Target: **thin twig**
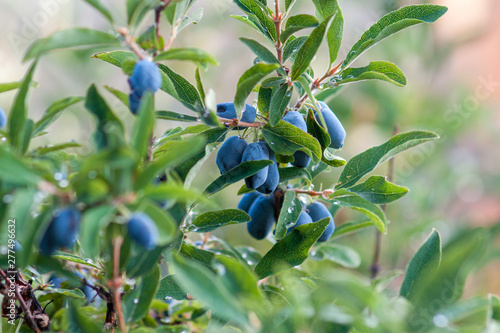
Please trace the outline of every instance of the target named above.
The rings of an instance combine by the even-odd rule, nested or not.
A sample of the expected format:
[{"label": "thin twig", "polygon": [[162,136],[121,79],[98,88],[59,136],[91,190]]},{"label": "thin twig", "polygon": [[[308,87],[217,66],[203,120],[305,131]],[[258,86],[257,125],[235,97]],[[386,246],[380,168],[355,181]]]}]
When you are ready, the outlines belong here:
[{"label": "thin twig", "polygon": [[306,194],[311,196],[316,197],[320,196],[326,199],[329,199],[330,195],[334,193],[334,190],[330,189],[325,190],[321,191],[308,190],[294,189],[290,189],[286,191],[292,191],[296,193]]},{"label": "thin twig", "polygon": [[[156,35],[156,39],[159,43],[160,37],[160,27],[161,13],[169,6],[172,1],[173,0],[162,0],[160,5],[155,9],[155,21]],[[154,56],[156,56],[158,51],[159,50],[155,51]],[[171,43],[172,42],[168,43],[171,44]]]},{"label": "thin twig", "polygon": [[280,7],[279,0],[275,0],[275,7],[274,22],[276,31],[276,35],[277,35],[275,47],[276,47],[277,55],[278,60],[281,65],[283,64],[282,51],[282,45],[280,39],[281,31],[282,15],[280,12]]},{"label": "thin twig", "polygon": [[116,30],[120,33],[124,38],[125,43],[128,45],[141,60],[145,59],[145,55],[144,55],[142,50],[136,43],[133,36],[128,34],[128,29],[124,27],[122,27]]},{"label": "thin twig", "polygon": [[[371,279],[375,279],[380,271],[380,259],[382,243],[382,235],[379,230],[375,230],[375,244],[373,260],[370,270]],[[395,157],[393,157],[389,162],[388,166],[387,179],[388,181],[392,181],[394,170]],[[393,132],[393,136],[399,134],[399,126],[396,125]],[[382,205],[381,208],[385,215],[386,209],[386,205]]]},{"label": "thin twig", "polygon": [[35,332],[40,332],[40,330],[36,321],[27,305],[24,300],[17,286],[15,288],[16,299],[17,298],[23,310],[24,315],[24,319],[27,321],[29,327]]}]

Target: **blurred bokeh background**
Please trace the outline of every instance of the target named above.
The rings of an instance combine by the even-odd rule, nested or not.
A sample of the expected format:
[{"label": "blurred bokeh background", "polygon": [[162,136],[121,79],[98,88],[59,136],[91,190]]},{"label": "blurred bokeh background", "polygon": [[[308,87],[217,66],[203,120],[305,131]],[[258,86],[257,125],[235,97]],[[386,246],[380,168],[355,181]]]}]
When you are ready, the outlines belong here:
[{"label": "blurred bokeh background", "polygon": [[[448,13],[435,24],[417,26],[402,32],[373,48],[357,60],[354,66],[364,66],[372,60],[387,60],[398,64],[407,76],[408,86],[401,88],[382,82],[367,82],[346,87],[328,102],[346,127],[347,139],[339,155],[347,159],[388,139],[396,125],[403,131],[414,129],[434,130],[442,136],[440,140],[419,147],[396,158],[394,182],[409,187],[411,191],[406,197],[388,207],[389,233],[383,237],[382,267],[385,271],[396,268],[403,269],[409,258],[434,227],[440,231],[445,241],[461,231],[473,226],[492,227],[500,222],[500,67],[500,3],[495,0],[435,1],[450,8]],[[58,0],[0,0],[0,83],[21,80],[28,65],[20,62],[26,49],[36,39],[65,28],[80,26],[109,31],[113,30],[95,10],[82,1]],[[232,101],[239,76],[253,63],[254,56],[237,38],[242,36],[259,39],[258,34],[229,16],[242,13],[230,0],[198,0],[193,9],[204,7],[204,18],[195,26],[188,27],[180,33],[174,45],[178,47],[196,46],[214,55],[222,64],[202,73],[205,88],[215,91],[218,102]],[[54,100],[67,96],[82,96],[92,81],[128,92],[126,77],[118,68],[90,57],[99,49],[53,52],[41,60],[35,76],[38,86],[33,91],[30,104],[30,117],[38,119]],[[339,62],[362,32],[387,12],[415,2],[409,1],[339,0],[345,20],[344,43],[339,56]],[[90,143],[93,121],[81,104],[69,109],[49,130],[50,134],[35,140],[36,145],[74,140]],[[468,281],[467,294],[500,293],[500,261],[494,260]],[[362,248],[355,247],[363,257],[362,269],[368,272],[374,240],[373,229],[339,239],[344,244],[363,244]],[[216,234],[234,244],[248,243],[262,250],[270,247],[271,243],[251,241],[242,225],[223,228]],[[194,184],[201,189],[218,177],[213,155]],[[235,194],[242,184],[236,184],[214,197],[222,207],[236,207],[238,198]],[[168,95],[160,92],[157,96],[158,109],[190,113]],[[106,92],[109,104],[130,128],[133,116],[115,97]],[[335,183],[341,170],[335,169],[316,179],[315,188],[330,189]],[[125,23],[124,0],[102,0],[121,18],[116,24]],[[191,63],[175,62],[170,66],[194,82],[194,67]],[[322,74],[327,64],[325,47],[312,64],[316,73]],[[9,111],[15,92],[0,94],[0,107]],[[298,0],[295,11],[312,12],[314,7],[311,0]],[[356,217],[353,213],[341,210],[336,217],[337,225]],[[180,124],[160,120],[157,129],[158,134]],[[84,154],[92,151],[88,143],[79,152]],[[161,29],[165,36],[170,31],[164,21]],[[151,17],[138,31],[144,30],[153,21]],[[376,173],[385,175],[386,171],[382,166]]]}]

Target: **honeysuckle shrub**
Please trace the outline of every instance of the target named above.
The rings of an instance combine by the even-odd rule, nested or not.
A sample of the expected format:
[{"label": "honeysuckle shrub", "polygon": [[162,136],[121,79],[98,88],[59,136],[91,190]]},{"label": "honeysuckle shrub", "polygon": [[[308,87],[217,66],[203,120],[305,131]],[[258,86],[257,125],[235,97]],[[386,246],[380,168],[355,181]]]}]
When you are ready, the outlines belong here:
[{"label": "honeysuckle shrub", "polygon": [[[104,32],[81,27],[60,31],[32,43],[22,60],[31,64],[23,80],[0,84],[0,92],[18,90],[10,112],[0,111],[0,192],[2,332],[97,332],[101,331],[158,332],[498,332],[500,325],[500,300],[495,296],[462,299],[466,277],[494,257],[493,232],[484,228],[468,229],[443,244],[438,230],[433,230],[402,271],[379,271],[380,243],[376,243],[371,271],[361,270],[359,251],[373,244],[338,244],[338,238],[370,228],[379,236],[390,232],[384,207],[406,195],[408,188],[392,182],[393,157],[402,152],[440,137],[426,129],[397,131],[382,144],[361,152],[347,161],[341,154],[345,136],[349,136],[336,114],[334,95],[341,94],[345,85],[373,79],[405,87],[407,80],[401,69],[389,61],[356,59],[375,44],[410,26],[432,23],[445,14],[447,7],[425,4],[402,7],[381,17],[352,45],[342,45],[344,20],[337,0],[314,0],[308,3],[315,15],[295,11],[294,1],[234,0],[240,11],[230,16],[261,35],[257,40],[242,36],[240,40],[256,58],[234,81],[236,93],[233,100],[218,100],[212,83],[203,81],[202,75],[213,66],[226,66],[197,46],[177,47],[175,41],[184,29],[198,29],[195,25],[203,16],[203,8],[192,10],[193,0],[126,0],[126,18],[115,13],[99,0],[85,0],[110,24]],[[64,97],[54,102],[39,120],[30,119],[28,94],[33,87],[38,60],[49,52],[68,48],[97,46],[107,50],[91,56],[121,70],[131,89],[125,91],[95,83],[79,96]],[[91,142],[57,142],[37,147],[37,138],[48,133],[61,114],[72,105],[79,105],[96,120]],[[265,254],[244,244],[236,245],[210,233],[229,224],[247,224],[250,235],[271,245]],[[251,198],[236,207],[222,207],[211,197],[235,182],[241,186],[236,194]],[[203,172],[215,153],[221,174],[202,191],[192,184],[196,175]],[[135,122],[130,133],[110,105],[109,95],[129,108]],[[313,179],[333,168],[341,170],[332,189],[313,189]],[[191,62],[195,80],[177,73],[174,60]],[[166,93],[181,103],[181,109],[155,103],[155,95]],[[357,211],[354,220],[335,224],[335,214],[344,209]],[[314,62],[322,44],[326,45],[327,63]],[[74,148],[85,144],[93,147],[88,154],[76,154]],[[161,36],[159,24],[169,24],[169,35]],[[388,175],[380,173],[378,165],[390,163]],[[337,59],[341,46],[349,49],[344,59]],[[171,121],[182,122],[184,126],[165,126]],[[228,23],[220,23],[219,30],[222,36]],[[155,137],[155,128],[169,128]],[[51,84],[40,77],[37,85]],[[398,228],[398,221],[392,221],[391,228]]]}]

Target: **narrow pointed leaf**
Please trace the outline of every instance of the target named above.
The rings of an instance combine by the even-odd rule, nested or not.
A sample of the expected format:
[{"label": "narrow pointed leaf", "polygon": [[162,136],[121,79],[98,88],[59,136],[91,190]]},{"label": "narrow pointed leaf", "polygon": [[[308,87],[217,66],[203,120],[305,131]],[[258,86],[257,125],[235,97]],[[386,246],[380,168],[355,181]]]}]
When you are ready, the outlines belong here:
[{"label": "narrow pointed leaf", "polygon": [[340,80],[336,82],[336,85],[341,85],[354,82],[366,80],[381,80],[400,86],[405,86],[407,82],[403,72],[395,65],[386,61],[375,61],[364,67],[358,68],[347,68],[341,73]]}]

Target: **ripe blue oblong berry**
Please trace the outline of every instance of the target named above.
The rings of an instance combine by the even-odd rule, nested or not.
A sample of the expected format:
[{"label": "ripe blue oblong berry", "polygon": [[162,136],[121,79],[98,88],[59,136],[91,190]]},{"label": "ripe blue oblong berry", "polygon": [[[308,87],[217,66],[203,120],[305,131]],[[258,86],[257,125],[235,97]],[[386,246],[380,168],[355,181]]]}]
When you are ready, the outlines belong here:
[{"label": "ripe blue oblong berry", "polygon": [[3,129],[5,127],[7,120],[6,114],[5,113],[3,109],[1,107],[0,110],[0,129]]},{"label": "ripe blue oblong berry", "polygon": [[[342,147],[346,136],[346,132],[341,123],[336,116],[330,109],[327,104],[323,102],[319,102],[321,108],[321,112],[325,121],[326,127],[331,140],[330,147],[338,149]],[[322,123],[316,111],[315,116],[319,124],[323,124]]]},{"label": "ripe blue oblong berry", "polygon": [[141,96],[139,96],[137,92],[133,91],[129,94],[129,107],[131,111],[133,114],[137,114],[137,113],[139,109],[141,100]]},{"label": "ripe blue oblong berry", "polygon": [[[283,118],[283,120],[295,126],[301,130],[307,133],[307,125],[302,115],[297,111],[289,111]],[[308,166],[312,158],[303,151],[296,151],[293,155],[295,160],[292,163],[294,166],[303,168]]]},{"label": "ripe blue oblong berry", "polygon": [[301,130],[305,132],[307,132],[307,125],[305,121],[303,116],[297,111],[289,111],[283,118],[284,121],[290,123],[290,124],[295,126]]},{"label": "ripe blue oblong berry", "polygon": [[272,228],[275,221],[274,205],[274,201],[273,196],[266,197],[262,196],[256,199],[251,206],[249,212],[250,218],[251,216],[251,221],[247,223],[247,229],[250,235],[254,238],[259,240],[264,239],[268,235]]},{"label": "ripe blue oblong berry", "polygon": [[248,145],[246,141],[236,136],[232,136],[226,140],[217,153],[216,162],[221,174],[223,174],[237,166],[241,163],[242,158],[244,150],[246,149]]},{"label": "ripe blue oblong berry", "polygon": [[136,63],[134,67],[133,72],[131,76],[128,81],[131,89],[138,94],[140,98],[147,91],[154,93],[160,88],[162,83],[162,79],[160,71],[158,67],[154,62],[147,60],[141,60]]},{"label": "ripe blue oblong berry", "polygon": [[260,144],[268,151],[269,155],[269,159],[273,161],[274,163],[268,166],[268,174],[266,179],[264,183],[255,190],[265,194],[270,194],[275,190],[278,185],[280,180],[278,166],[274,152],[265,141],[262,141],[257,144]]},{"label": "ripe blue oblong berry", "polygon": [[248,213],[251,206],[256,199],[264,195],[258,192],[251,192],[245,194],[240,201],[237,207],[239,209],[244,211]]},{"label": "ripe blue oblong berry", "polygon": [[40,247],[40,250],[45,254],[49,255],[59,248],[71,246],[75,241],[80,227],[81,215],[79,211],[72,207],[68,207],[55,212],[52,220],[44,234]]},{"label": "ripe blue oblong berry", "polygon": [[311,217],[307,212],[303,211],[302,211],[298,218],[297,222],[291,227],[287,229],[287,234],[293,230],[295,228],[301,225],[312,223],[313,221]]},{"label": "ripe blue oblong berry", "polygon": [[[232,119],[237,118],[236,112],[234,104],[235,103],[228,102],[222,103],[217,104],[217,116],[228,119]],[[242,112],[240,121],[250,123],[254,123],[256,116],[256,109],[250,105],[246,103],[245,108]]]},{"label": "ripe blue oblong berry", "polygon": [[330,218],[330,222],[327,228],[323,233],[318,240],[318,242],[324,242],[330,239],[335,230],[335,226],[333,218],[331,214],[327,208],[320,202],[316,202],[307,206],[308,213],[312,219],[313,222],[316,222],[320,220],[328,217]]},{"label": "ripe blue oblong berry", "polygon": [[[243,153],[242,158],[242,163],[247,161],[268,160],[269,156],[268,150],[262,145],[258,143],[250,143],[247,147]],[[257,172],[257,173],[245,179],[245,183],[248,188],[255,189],[262,185],[266,181],[268,174],[268,167],[265,167]]]},{"label": "ripe blue oblong berry", "polygon": [[146,249],[150,250],[156,247],[158,239],[158,229],[154,221],[146,214],[142,212],[137,212],[132,214],[127,224],[128,233],[133,240]]}]

